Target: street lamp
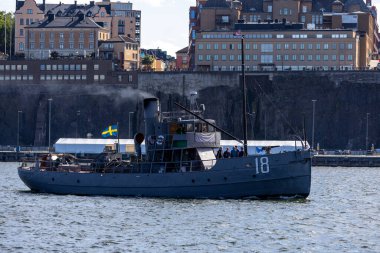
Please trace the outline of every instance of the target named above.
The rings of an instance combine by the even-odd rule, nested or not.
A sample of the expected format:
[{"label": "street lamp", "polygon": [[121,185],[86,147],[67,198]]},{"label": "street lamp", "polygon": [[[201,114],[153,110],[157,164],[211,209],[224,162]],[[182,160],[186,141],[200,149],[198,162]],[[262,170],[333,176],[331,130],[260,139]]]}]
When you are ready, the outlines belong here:
[{"label": "street lamp", "polygon": [[131,115],[135,113],[133,112],[129,112],[129,129],[128,127],[129,133],[129,140],[131,137]]},{"label": "street lamp", "polygon": [[18,160],[18,154],[20,150],[19,145],[19,137],[20,133],[19,135],[20,129],[20,114],[23,112],[20,110],[18,111],[17,124],[17,138],[16,153],[16,160]]},{"label": "street lamp", "polygon": [[314,129],[315,121],[315,104],[317,100],[313,99],[312,101],[313,105],[312,118],[312,142],[311,149],[314,150],[314,133],[315,127]]},{"label": "street lamp", "polygon": [[77,119],[77,121],[76,124],[77,122],[76,127],[76,138],[78,138],[78,134],[79,122],[79,117],[81,112],[80,111],[79,109],[76,113]]},{"label": "street lamp", "polygon": [[48,136],[49,154],[51,150],[51,104],[53,99],[51,98],[48,99],[49,103],[49,121]]},{"label": "street lamp", "polygon": [[369,137],[368,139],[369,127],[369,117],[370,113],[367,113],[366,116],[366,143],[365,150],[369,149],[368,148],[368,141]]},{"label": "street lamp", "polygon": [[254,137],[254,124],[255,112],[251,113],[247,113],[250,117],[251,115],[251,138],[253,141]]}]

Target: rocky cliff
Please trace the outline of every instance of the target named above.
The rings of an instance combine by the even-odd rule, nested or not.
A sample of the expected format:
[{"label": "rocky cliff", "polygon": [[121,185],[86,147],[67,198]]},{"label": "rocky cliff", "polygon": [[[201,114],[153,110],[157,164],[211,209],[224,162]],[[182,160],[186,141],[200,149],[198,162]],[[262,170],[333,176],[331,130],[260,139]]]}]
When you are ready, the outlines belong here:
[{"label": "rocky cliff", "polygon": [[[41,85],[37,84],[0,84],[0,145],[16,145],[18,113],[20,109],[20,145],[47,145],[49,98],[54,99],[51,103],[51,138],[53,142],[62,137],[85,137],[90,133],[95,138],[99,138],[101,132],[108,124],[120,122],[121,138],[128,138],[130,118],[132,132],[143,131],[142,108],[142,98],[153,96],[159,97],[163,111],[176,109],[174,101],[189,106],[191,91],[198,91],[198,103],[206,106],[205,118],[215,118],[220,126],[236,136],[242,136],[242,98],[239,73],[183,73],[141,73],[138,77],[138,89],[133,89],[125,85],[85,85],[81,86],[64,84]],[[311,142],[312,125],[313,99],[318,100],[315,104],[315,146],[318,142],[321,148],[365,149],[368,112],[368,142],[376,147],[380,145],[379,127],[380,117],[380,110],[378,105],[380,101],[380,72],[309,72],[267,73],[249,73],[246,78],[248,97],[248,137],[258,139],[294,139],[294,135],[303,136],[304,121],[307,139]]]}]

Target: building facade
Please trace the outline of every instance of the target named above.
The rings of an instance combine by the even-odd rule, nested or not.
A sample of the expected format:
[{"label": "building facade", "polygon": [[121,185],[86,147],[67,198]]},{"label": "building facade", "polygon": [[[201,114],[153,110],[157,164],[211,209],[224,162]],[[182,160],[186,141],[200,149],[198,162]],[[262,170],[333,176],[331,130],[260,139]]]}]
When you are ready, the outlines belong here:
[{"label": "building facade", "polygon": [[67,4],[61,3],[49,4],[42,0],[42,3],[37,3],[36,0],[16,0],[15,23],[15,54],[24,54],[26,41],[25,27],[37,22],[44,20],[48,14],[53,14],[57,17],[75,17],[83,13],[87,18],[91,18],[100,26],[106,29],[108,29],[111,37],[116,37],[120,35],[127,36],[140,43],[141,39],[141,11],[132,9],[132,3],[112,2],[108,0],[103,0],[99,2],[91,1],[87,4],[78,5],[76,0],[73,4]]},{"label": "building facade", "polygon": [[96,24],[92,18],[89,18],[81,14],[75,17],[56,17],[55,14],[49,13],[46,19],[39,22],[35,22],[30,25],[25,27],[26,36],[25,37],[25,55],[26,59],[41,59],[73,57],[94,57],[98,55],[98,47],[99,41],[106,40],[110,38],[109,30],[103,28]]},{"label": "building facade", "polygon": [[[354,31],[348,30],[261,30],[260,32],[254,31],[242,31],[241,33],[244,37],[243,42],[245,66],[247,71],[278,70],[350,70],[359,67],[359,57],[358,53],[359,43],[359,39]],[[195,50],[195,64],[197,70],[210,71],[240,71],[242,62],[242,50],[241,37],[231,32],[203,32],[198,34],[197,42]]]},{"label": "building facade", "polygon": [[[258,1],[242,0],[238,1],[215,0],[197,1],[197,6],[191,7],[189,21],[190,25],[189,52],[190,63],[192,69],[231,70],[240,64],[236,52],[234,56],[218,50],[225,45],[236,48],[233,36],[239,30],[245,37],[245,44],[258,48],[256,53],[251,52],[247,49],[249,54],[245,56],[250,61],[257,61],[257,65],[252,63],[250,69],[259,69],[263,66],[268,65],[276,66],[277,69],[321,68],[326,69],[365,68],[373,57],[378,54],[379,35],[376,19],[377,13],[376,9],[368,0],[366,4],[361,0],[336,0],[332,2],[313,0],[297,0],[293,1],[281,0],[264,0]],[[268,56],[268,52],[261,52],[261,45],[273,47],[272,56]],[[300,51],[296,53],[286,52],[288,46]],[[201,51],[206,47],[212,47],[208,53]],[[323,44],[327,51],[318,51]],[[229,64],[218,61],[237,61]],[[215,49],[215,54],[209,54]]]},{"label": "building facade", "polygon": [[112,38],[108,40],[101,43],[99,47],[100,59],[106,59],[110,60],[113,59],[115,63],[121,69],[129,71],[136,70],[140,68],[140,58],[139,50],[140,52],[139,43],[135,41],[128,37],[119,35],[118,37]]}]

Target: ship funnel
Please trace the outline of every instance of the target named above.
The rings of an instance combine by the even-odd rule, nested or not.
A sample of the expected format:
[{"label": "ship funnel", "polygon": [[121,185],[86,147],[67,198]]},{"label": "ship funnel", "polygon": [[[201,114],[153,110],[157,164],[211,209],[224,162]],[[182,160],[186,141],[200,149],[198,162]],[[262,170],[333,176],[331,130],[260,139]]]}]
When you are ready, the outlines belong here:
[{"label": "ship funnel", "polygon": [[156,126],[159,122],[159,112],[160,114],[159,100],[156,98],[146,98],[148,99],[144,99],[144,110],[145,130],[145,137],[148,138],[151,136],[155,136],[155,128]]}]

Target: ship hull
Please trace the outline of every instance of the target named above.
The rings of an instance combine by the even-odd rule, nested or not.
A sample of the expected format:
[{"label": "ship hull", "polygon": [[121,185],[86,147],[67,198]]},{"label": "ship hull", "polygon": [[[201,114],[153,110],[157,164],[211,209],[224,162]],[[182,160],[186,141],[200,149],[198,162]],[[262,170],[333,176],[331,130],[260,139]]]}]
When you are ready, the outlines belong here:
[{"label": "ship hull", "polygon": [[88,173],[44,171],[33,168],[18,168],[18,172],[21,179],[32,191],[37,192],[60,194],[87,195],[129,196],[175,198],[254,198],[289,197],[306,197],[310,194],[311,176],[311,162],[309,153],[301,151],[275,155],[230,159],[223,159],[217,162],[212,169],[202,171],[167,173]]}]

